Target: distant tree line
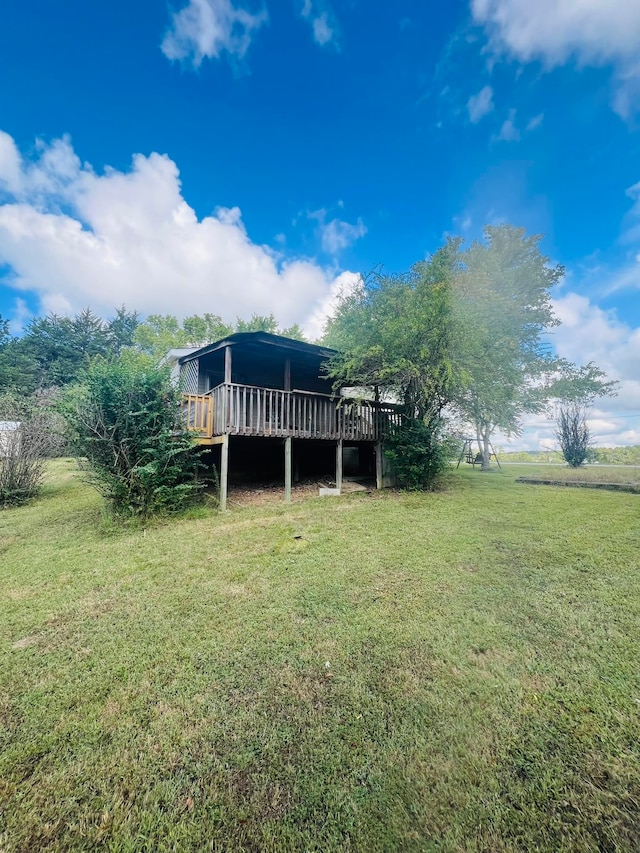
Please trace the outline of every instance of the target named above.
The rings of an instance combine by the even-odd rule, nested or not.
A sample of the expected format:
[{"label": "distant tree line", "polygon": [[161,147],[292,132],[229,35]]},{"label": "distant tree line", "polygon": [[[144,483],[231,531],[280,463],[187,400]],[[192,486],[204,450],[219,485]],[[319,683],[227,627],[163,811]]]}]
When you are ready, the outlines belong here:
[{"label": "distant tree line", "polygon": [[264,331],[302,340],[304,336],[298,325],[281,329],[274,315],[254,315],[248,320],[238,319],[234,325],[225,323],[219,316],[208,313],[190,316],[181,321],[171,315],[151,315],[143,321],[136,311],[129,311],[123,305],[111,319],[103,320],[87,308],[71,318],[54,314],[32,319],[20,335],[10,335],[8,320],[0,317],[0,393],[9,392],[30,396],[40,389],[62,388],[78,380],[94,358],[116,359],[127,348],[159,360],[172,348],[206,345],[234,332]]},{"label": "distant tree line", "polygon": [[[640,465],[640,445],[617,447],[589,447],[587,454],[586,461],[591,464],[597,463],[601,464]],[[560,463],[566,460],[560,450],[546,450],[501,452],[501,457],[510,462],[550,463]]]}]

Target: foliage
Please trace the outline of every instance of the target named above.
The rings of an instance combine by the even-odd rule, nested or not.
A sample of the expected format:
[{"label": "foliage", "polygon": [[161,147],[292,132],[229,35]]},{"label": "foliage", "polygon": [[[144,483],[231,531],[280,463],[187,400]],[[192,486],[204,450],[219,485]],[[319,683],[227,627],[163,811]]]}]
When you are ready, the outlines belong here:
[{"label": "foliage", "polygon": [[55,415],[37,400],[25,398],[9,393],[5,393],[0,396],[0,507],[14,506],[24,503],[37,495],[42,485],[46,460],[57,447],[57,436]]},{"label": "foliage", "polygon": [[117,310],[115,317],[105,322],[87,309],[72,317],[62,317],[54,314],[32,319],[21,337],[9,337],[0,335],[0,388],[16,391],[29,396],[39,388],[62,387],[78,380],[95,356],[115,357],[126,347],[131,345],[138,320],[135,312],[129,312],[123,307]]},{"label": "foliage", "polygon": [[186,317],[182,323],[173,315],[151,315],[136,328],[134,338],[135,347],[159,361],[171,349],[203,346],[217,341],[235,332],[248,332],[263,331],[303,340],[304,336],[301,329],[296,325],[283,330],[279,329],[278,322],[273,314],[265,316],[255,314],[247,321],[238,318],[235,327],[225,323],[218,315],[207,313],[201,316],[197,315]]},{"label": "foliage", "polygon": [[606,448],[591,448],[595,454],[596,460],[600,463],[631,465],[640,466],[640,445],[632,445],[634,446]]},{"label": "foliage", "polygon": [[442,435],[441,422],[434,419],[429,424],[414,418],[404,418],[400,425],[391,430],[383,444],[384,452],[401,488],[414,491],[432,489],[438,476],[448,466],[449,449]]},{"label": "foliage", "polygon": [[365,386],[378,386],[384,397],[403,403],[408,416],[436,423],[443,407],[450,401],[455,382],[455,366],[451,359],[451,335],[450,284],[457,260],[458,241],[450,241],[428,260],[415,265],[407,275],[385,275],[376,273],[340,297],[335,315],[328,321],[323,342],[341,352],[329,366],[329,375],[336,385]]},{"label": "foliage", "polygon": [[278,334],[278,321],[272,312],[270,315],[259,315],[254,313],[248,321],[238,318],[236,324],[236,332],[254,332],[261,331],[273,334]]},{"label": "foliage", "polygon": [[474,242],[461,258],[463,265],[455,278],[452,304],[455,317],[455,357],[466,374],[456,393],[456,405],[475,426],[477,439],[482,448],[483,470],[489,467],[491,437],[497,426],[507,433],[517,432],[520,416],[541,410],[543,403],[540,393],[544,378],[555,367],[555,360],[543,340],[543,334],[560,322],[553,316],[550,291],[564,273],[562,267],[549,267],[539,248],[540,236],[526,237],[524,229],[508,226],[490,226],[485,229],[485,243]]},{"label": "foliage", "polygon": [[134,335],[134,344],[142,352],[159,361],[170,349],[188,347],[188,335],[175,316],[169,315],[149,315],[136,329]]},{"label": "foliage", "polygon": [[564,458],[570,467],[577,468],[587,460],[591,438],[587,420],[587,408],[578,403],[570,403],[559,407],[557,415],[557,425],[556,436],[560,445]]},{"label": "foliage", "polygon": [[223,322],[220,316],[208,313],[201,316],[195,315],[186,317],[183,323],[183,328],[188,342],[187,346],[203,346],[217,341],[227,336],[233,332],[233,328],[229,325]]},{"label": "foliage", "polygon": [[67,392],[65,409],[70,425],[73,445],[80,456],[85,458],[92,484],[105,496],[116,514],[146,516],[153,514],[178,511],[200,499],[203,485],[197,481],[198,455],[191,438],[182,428],[179,418],[178,391],[171,386],[168,372],[155,367],[146,359],[127,354],[114,361],[96,360],[89,369],[82,385],[73,387]]}]

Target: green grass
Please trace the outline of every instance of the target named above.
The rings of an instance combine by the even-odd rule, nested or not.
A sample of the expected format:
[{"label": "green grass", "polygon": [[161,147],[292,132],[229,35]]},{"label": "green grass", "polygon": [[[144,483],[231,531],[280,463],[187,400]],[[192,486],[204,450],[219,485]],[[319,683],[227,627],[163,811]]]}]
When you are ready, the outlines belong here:
[{"label": "green grass", "polygon": [[59,461],[41,501],[0,514],[0,851],[322,850],[395,851],[636,851],[640,845],[639,497],[631,494],[519,486],[515,465],[504,474],[459,470],[439,494],[376,494],[243,509],[123,531],[104,522],[99,499],[75,475],[72,462]]},{"label": "green grass", "polygon": [[566,465],[514,465],[510,464],[503,469],[509,475],[515,475],[516,471],[519,476],[535,479],[546,480],[557,480],[563,482],[604,483],[633,485],[640,486],[640,467],[622,466],[618,467],[602,465],[571,468]]}]

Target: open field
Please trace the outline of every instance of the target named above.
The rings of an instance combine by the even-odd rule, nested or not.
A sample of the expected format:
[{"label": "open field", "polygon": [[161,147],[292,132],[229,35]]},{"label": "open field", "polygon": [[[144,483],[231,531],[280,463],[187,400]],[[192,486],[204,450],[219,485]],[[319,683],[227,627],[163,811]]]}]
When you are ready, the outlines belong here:
[{"label": "open field", "polygon": [[637,851],[640,847],[640,573],[640,498],[634,494],[521,486],[513,481],[531,465],[486,475],[462,467],[439,494],[358,493],[347,497],[239,508],[224,516],[201,514],[144,529],[116,530],[101,518],[100,499],[79,481],[72,462],[55,462],[45,496],[33,505],[0,514],[0,851],[21,851],[318,850],[397,851]]},{"label": "open field", "polygon": [[608,465],[593,465],[585,466],[575,469],[565,465],[559,465],[507,464],[504,468],[506,474],[513,475],[517,472],[518,475],[543,480],[560,480],[564,482],[581,482],[614,483],[640,486],[640,467]]}]

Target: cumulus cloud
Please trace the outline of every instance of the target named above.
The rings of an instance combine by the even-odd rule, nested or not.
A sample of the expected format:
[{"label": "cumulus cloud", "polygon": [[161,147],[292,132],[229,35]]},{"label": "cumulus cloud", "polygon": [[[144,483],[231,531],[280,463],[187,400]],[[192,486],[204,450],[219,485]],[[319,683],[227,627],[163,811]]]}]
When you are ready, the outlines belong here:
[{"label": "cumulus cloud", "polygon": [[474,19],[485,27],[495,51],[507,53],[523,62],[539,60],[548,68],[561,65],[572,59],[583,65],[612,65],[616,70],[616,85],[613,101],[614,109],[625,118],[640,105],[640,65],[637,58],[640,41],[640,3],[627,0],[510,0],[471,0],[471,9]]},{"label": "cumulus cloud", "polygon": [[318,339],[322,336],[327,319],[334,314],[340,298],[356,290],[362,283],[362,275],[352,272],[344,272],[337,277],[329,289],[325,297],[318,305],[314,312],[307,320],[305,324],[305,330],[312,340]]},{"label": "cumulus cloud", "polygon": [[315,317],[336,284],[336,273],[304,258],[289,258],[271,248],[253,243],[247,234],[239,208],[218,208],[213,214],[200,220],[182,195],[178,167],[166,154],[134,155],[129,172],[108,169],[101,175],[78,159],[68,137],[40,147],[34,160],[24,161],[10,136],[0,133],[0,234],[0,264],[10,267],[8,283],[18,290],[38,294],[42,311],[74,312],[88,305],[104,315],[121,303],[145,313],[171,313],[179,316],[210,311],[228,319],[273,311],[285,326]]},{"label": "cumulus cloud", "polygon": [[477,94],[469,98],[467,105],[468,112],[470,121],[475,124],[479,122],[484,116],[488,114],[494,109],[493,96],[493,90],[491,86],[486,86]]},{"label": "cumulus cloud", "polygon": [[335,46],[337,35],[337,27],[334,16],[330,9],[319,0],[303,0],[300,12],[301,16],[311,24],[314,40],[319,46],[323,46],[333,43]]},{"label": "cumulus cloud", "polygon": [[244,56],[254,35],[267,21],[267,14],[265,9],[253,15],[245,9],[234,4],[233,0],[189,0],[188,5],[172,15],[170,26],[163,39],[161,46],[162,51],[169,60],[188,60],[196,67],[200,66],[204,58],[218,58],[223,51],[240,59]]}]

